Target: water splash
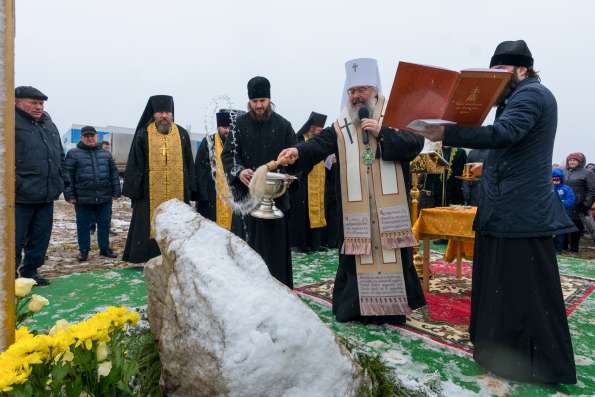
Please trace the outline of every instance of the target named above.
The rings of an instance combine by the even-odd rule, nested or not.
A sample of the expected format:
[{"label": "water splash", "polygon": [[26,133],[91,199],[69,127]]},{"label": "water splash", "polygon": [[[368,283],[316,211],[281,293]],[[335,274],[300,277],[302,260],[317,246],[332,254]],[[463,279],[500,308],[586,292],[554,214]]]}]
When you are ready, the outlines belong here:
[{"label": "water splash", "polygon": [[[212,98],[206,108],[204,121],[204,125],[211,169],[211,176],[216,183],[216,171],[219,159],[214,155],[214,131],[217,131],[216,124],[213,122],[215,114],[221,109],[234,109],[233,103],[228,95],[223,94]],[[227,185],[229,194],[221,196],[221,192],[217,191],[218,196],[231,207],[234,213],[244,216],[248,214],[257,207],[259,202],[248,194],[247,195],[233,194],[236,189],[232,186]],[[240,168],[237,162],[238,155],[237,150],[236,126],[239,114],[231,111],[230,116],[231,121],[228,139],[231,139],[233,150],[233,165],[231,171],[231,175],[237,175]],[[228,183],[230,174],[226,173],[225,183]]]}]

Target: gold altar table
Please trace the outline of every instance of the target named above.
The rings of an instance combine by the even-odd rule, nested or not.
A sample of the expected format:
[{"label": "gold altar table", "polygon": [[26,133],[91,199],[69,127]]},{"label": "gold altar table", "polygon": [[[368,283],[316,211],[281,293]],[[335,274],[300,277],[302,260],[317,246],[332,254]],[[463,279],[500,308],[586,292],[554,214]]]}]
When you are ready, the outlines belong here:
[{"label": "gold altar table", "polygon": [[418,218],[413,227],[413,232],[416,238],[423,241],[423,278],[422,287],[424,292],[429,291],[430,261],[430,240],[443,239],[449,239],[449,245],[445,254],[445,260],[450,262],[456,257],[456,274],[457,278],[461,278],[461,267],[463,254],[466,258],[473,258],[473,246],[475,233],[472,229],[473,222],[477,208],[473,207],[452,206],[450,207],[441,207],[422,209]]}]

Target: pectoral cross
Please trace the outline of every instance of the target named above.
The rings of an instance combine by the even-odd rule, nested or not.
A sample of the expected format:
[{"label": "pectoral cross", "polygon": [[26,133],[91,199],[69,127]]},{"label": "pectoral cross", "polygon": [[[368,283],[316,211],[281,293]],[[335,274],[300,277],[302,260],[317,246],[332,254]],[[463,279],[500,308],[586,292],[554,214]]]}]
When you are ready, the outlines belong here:
[{"label": "pectoral cross", "polygon": [[349,127],[349,125],[353,125],[352,124],[351,122],[350,124],[346,118],[344,118],[344,123],[346,123],[342,126],[340,126],[341,129],[345,129],[349,137],[351,145],[352,143],[353,145],[353,140]]},{"label": "pectoral cross", "polygon": [[162,155],[164,158],[166,165],[167,163],[167,139],[163,139],[162,137],[162,145],[161,147]]}]

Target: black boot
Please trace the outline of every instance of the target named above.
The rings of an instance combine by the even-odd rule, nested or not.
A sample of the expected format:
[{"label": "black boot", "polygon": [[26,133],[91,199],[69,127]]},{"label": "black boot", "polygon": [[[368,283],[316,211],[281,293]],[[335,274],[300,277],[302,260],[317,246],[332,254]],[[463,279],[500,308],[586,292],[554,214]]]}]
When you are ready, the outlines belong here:
[{"label": "black boot", "polygon": [[78,256],[77,258],[79,262],[89,261],[88,260],[88,251],[81,251]]},{"label": "black boot", "polygon": [[104,250],[100,251],[100,256],[102,256],[110,258],[117,258],[117,254],[112,251],[111,249],[106,249],[108,250]]},{"label": "black boot", "polygon": [[46,286],[50,284],[50,281],[44,277],[38,274],[33,277],[32,278],[38,283],[35,285],[40,286]]}]

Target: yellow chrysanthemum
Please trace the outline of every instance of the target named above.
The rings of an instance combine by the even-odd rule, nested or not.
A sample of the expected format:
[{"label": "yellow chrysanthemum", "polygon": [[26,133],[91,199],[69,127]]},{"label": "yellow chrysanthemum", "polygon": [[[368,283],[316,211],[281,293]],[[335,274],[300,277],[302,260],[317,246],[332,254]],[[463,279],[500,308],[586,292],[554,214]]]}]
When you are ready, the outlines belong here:
[{"label": "yellow chrysanthemum", "polygon": [[[32,335],[26,327],[19,328],[16,332],[15,343],[0,355],[0,391],[5,392],[11,391],[13,385],[25,383],[31,374],[32,366],[53,360],[71,361],[74,357],[71,348],[84,345],[86,349],[92,349],[95,342],[99,344],[108,342],[113,331],[119,329],[123,329],[129,324],[136,325],[140,319],[138,313],[129,311],[124,307],[110,307],[80,323],[69,325],[64,323],[58,324],[53,329],[52,335]],[[108,373],[107,364],[103,365],[102,369]]]}]

